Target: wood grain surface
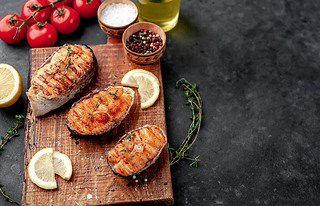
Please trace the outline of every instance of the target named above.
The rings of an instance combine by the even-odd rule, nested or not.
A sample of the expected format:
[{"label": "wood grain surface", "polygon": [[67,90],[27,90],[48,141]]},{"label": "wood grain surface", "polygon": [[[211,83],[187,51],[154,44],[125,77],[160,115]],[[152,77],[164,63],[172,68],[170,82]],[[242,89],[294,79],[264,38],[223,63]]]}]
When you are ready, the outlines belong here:
[{"label": "wood grain surface", "polygon": [[[151,65],[137,65],[125,57],[120,41],[110,40],[108,44],[91,46],[96,56],[98,63],[98,72],[90,86],[65,105],[44,116],[37,118],[33,116],[29,104],[27,112],[25,125],[26,129],[25,137],[24,174],[22,205],[127,205],[172,205],[173,197],[171,178],[167,145],[156,162],[156,163],[134,178],[132,177],[126,178],[115,175],[107,163],[106,154],[124,133],[147,124],[154,124],[166,130],[164,100],[160,63],[159,61]],[[66,115],[72,103],[93,89],[106,87],[110,85],[120,85],[121,78],[127,72],[138,67],[152,72],[159,78],[161,85],[160,96],[154,106],[141,111],[138,93],[136,89],[136,100],[130,112],[121,125],[111,131],[96,138],[82,138],[71,135],[66,126]],[[55,190],[44,190],[33,184],[28,176],[27,168],[30,160],[35,153],[50,146],[55,150],[68,155],[73,165],[73,174],[71,180],[66,181],[56,175],[56,179],[59,188]],[[39,49],[31,49],[29,53],[29,86],[32,75],[41,65],[46,57],[53,52],[56,48],[41,48]]]}]

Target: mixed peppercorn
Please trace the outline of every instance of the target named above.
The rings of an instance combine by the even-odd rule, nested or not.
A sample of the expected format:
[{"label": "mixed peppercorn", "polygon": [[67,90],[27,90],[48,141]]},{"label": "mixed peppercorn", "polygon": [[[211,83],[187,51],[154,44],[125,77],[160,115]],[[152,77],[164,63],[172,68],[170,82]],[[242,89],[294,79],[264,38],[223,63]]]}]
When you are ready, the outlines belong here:
[{"label": "mixed peppercorn", "polygon": [[147,54],[152,53],[159,49],[163,44],[163,42],[160,36],[154,32],[146,30],[147,29],[142,29],[130,35],[126,42],[126,47],[132,51],[138,53],[143,54]]}]

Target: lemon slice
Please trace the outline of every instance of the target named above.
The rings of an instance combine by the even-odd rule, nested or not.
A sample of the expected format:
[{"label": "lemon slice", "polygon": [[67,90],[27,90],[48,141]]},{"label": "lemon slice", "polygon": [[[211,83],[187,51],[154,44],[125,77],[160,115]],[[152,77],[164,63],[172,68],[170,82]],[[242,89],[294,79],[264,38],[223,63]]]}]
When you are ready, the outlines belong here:
[{"label": "lemon slice", "polygon": [[63,178],[63,179],[68,180],[71,178],[72,174],[72,165],[71,161],[68,156],[59,152],[54,151],[53,156],[53,163],[54,173],[58,175]]},{"label": "lemon slice", "polygon": [[135,69],[137,70],[132,70],[125,74],[121,81],[121,84],[125,86],[137,87],[140,95],[141,101],[141,108],[143,109],[147,108],[151,106],[155,103],[159,96],[160,92],[160,84],[158,78],[152,73],[148,71],[140,69]]},{"label": "lemon slice", "polygon": [[154,76],[156,78],[157,78],[154,74],[146,70],[140,69],[136,69],[132,70],[126,73],[124,77],[122,78],[121,83],[123,85],[132,87],[136,87],[138,88],[139,86],[137,82],[133,77],[133,74],[136,73],[144,73]]},{"label": "lemon slice", "polygon": [[55,174],[60,175],[63,179],[68,180],[72,177],[72,165],[70,159],[64,154],[55,151],[51,148],[47,148],[39,151],[34,155],[30,161],[28,168],[28,173],[30,178],[32,182],[41,188],[46,189],[56,189],[57,187],[55,178]]},{"label": "lemon slice", "polygon": [[19,98],[22,92],[22,83],[21,78],[18,72],[10,65],[1,63],[0,66],[0,108],[3,108],[8,107],[14,104]]},{"label": "lemon slice", "polygon": [[30,161],[28,168],[28,173],[30,178],[32,182],[41,188],[46,189],[56,189],[57,187],[53,165],[53,149],[51,148],[47,148],[41,150],[34,155]]}]

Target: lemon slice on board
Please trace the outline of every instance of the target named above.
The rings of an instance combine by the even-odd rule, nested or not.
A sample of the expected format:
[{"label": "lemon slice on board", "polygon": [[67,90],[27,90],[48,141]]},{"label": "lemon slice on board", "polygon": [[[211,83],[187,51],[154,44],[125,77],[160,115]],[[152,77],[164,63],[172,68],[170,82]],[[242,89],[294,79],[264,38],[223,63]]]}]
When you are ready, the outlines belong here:
[{"label": "lemon slice on board", "polygon": [[3,108],[8,107],[14,104],[19,98],[22,92],[22,83],[21,78],[19,74],[11,65],[0,63],[0,108]]},{"label": "lemon slice on board", "polygon": [[46,189],[56,189],[57,187],[55,178],[55,174],[60,175],[63,179],[68,180],[72,177],[72,166],[71,161],[67,155],[53,151],[53,148],[47,148],[39,151],[34,155],[30,161],[28,168],[28,173],[30,178],[32,182],[41,188]]},{"label": "lemon slice on board", "polygon": [[152,73],[148,71],[140,69],[135,69],[137,70],[132,70],[125,74],[121,81],[121,84],[125,86],[137,87],[140,95],[141,101],[141,108],[143,109],[147,108],[151,106],[155,103],[159,96],[160,92],[160,84],[158,78]]},{"label": "lemon slice on board", "polygon": [[53,149],[51,148],[47,148],[41,150],[34,155],[30,161],[28,168],[28,173],[30,178],[32,182],[41,188],[46,189],[56,189],[57,187],[53,165]]},{"label": "lemon slice on board", "polygon": [[140,69],[136,69],[132,70],[126,73],[124,77],[122,78],[121,83],[123,85],[127,86],[136,87],[138,88],[139,86],[137,82],[133,77],[133,74],[136,73],[144,73],[148,74],[152,76],[154,76],[154,78],[157,78],[154,74],[146,70]]},{"label": "lemon slice on board", "polygon": [[53,163],[54,173],[58,175],[63,178],[63,179],[68,180],[71,178],[72,174],[72,165],[71,161],[68,156],[59,152],[54,151],[53,154]]}]

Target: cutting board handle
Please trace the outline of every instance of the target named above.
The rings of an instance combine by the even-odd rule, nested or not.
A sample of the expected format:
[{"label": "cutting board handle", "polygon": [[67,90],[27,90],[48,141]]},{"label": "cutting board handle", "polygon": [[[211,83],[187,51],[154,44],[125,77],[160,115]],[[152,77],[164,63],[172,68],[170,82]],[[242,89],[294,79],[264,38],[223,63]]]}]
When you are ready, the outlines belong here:
[{"label": "cutting board handle", "polygon": [[112,36],[108,36],[107,39],[107,44],[121,44],[122,42],[122,38],[117,38]]}]

